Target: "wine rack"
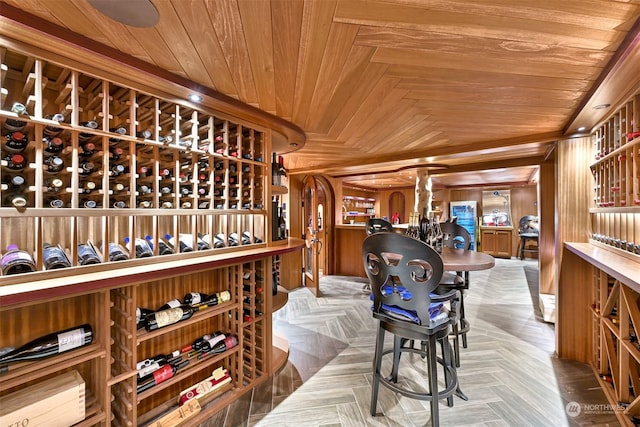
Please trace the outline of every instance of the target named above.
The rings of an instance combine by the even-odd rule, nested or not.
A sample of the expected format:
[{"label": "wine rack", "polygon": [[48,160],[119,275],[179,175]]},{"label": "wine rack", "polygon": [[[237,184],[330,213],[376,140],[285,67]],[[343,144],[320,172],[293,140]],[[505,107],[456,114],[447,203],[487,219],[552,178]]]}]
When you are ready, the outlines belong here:
[{"label": "wine rack", "polygon": [[[202,409],[192,422],[203,421],[274,372],[272,361],[271,294],[263,291],[269,287],[272,255],[299,250],[304,244],[299,238],[272,249],[270,200],[272,192],[267,153],[272,152],[272,124],[265,116],[230,104],[225,111],[212,111],[168,93],[173,83],[158,89],[137,90],[124,82],[90,74],[50,56],[43,58],[19,51],[13,48],[0,49],[0,133],[0,252],[13,243],[34,258],[36,272],[0,276],[0,313],[6,321],[0,322],[0,347],[19,345],[36,337],[86,322],[94,327],[94,343],[38,361],[10,364],[8,372],[0,373],[0,397],[63,372],[76,369],[87,383],[86,417],[79,426],[135,426],[149,423],[177,409],[179,393],[210,377],[214,369],[224,367],[232,381],[198,401]],[[171,353],[216,330],[237,337],[237,346],[200,358],[182,354],[186,362],[170,378],[138,393],[137,362],[156,355]],[[137,328],[137,308],[156,310],[165,303],[193,291],[208,294],[228,291],[231,299],[198,311],[188,319],[151,331]],[[61,247],[71,264],[67,268],[46,270],[44,245]],[[273,127],[283,131],[282,122]]]},{"label": "wine rack", "polygon": [[637,332],[640,327],[640,307],[638,303],[640,297],[639,293],[600,269],[594,269],[592,314],[593,320],[593,336],[592,365],[607,396],[611,402],[617,402],[619,408],[623,408],[624,414],[619,415],[625,425],[633,425],[632,420],[637,420],[640,415],[640,378],[638,374],[640,367],[640,346]]},{"label": "wine rack", "polygon": [[595,130],[593,138],[595,162],[591,166],[591,171],[594,178],[594,207],[591,211],[592,233],[591,242],[633,256],[640,255],[640,95],[636,94],[623,104],[620,108]]},{"label": "wine rack", "polygon": [[594,132],[594,151],[595,163],[590,166],[595,179],[594,195],[595,207],[602,208],[635,206],[640,207],[640,169],[638,165],[640,161],[640,95],[635,95]]}]

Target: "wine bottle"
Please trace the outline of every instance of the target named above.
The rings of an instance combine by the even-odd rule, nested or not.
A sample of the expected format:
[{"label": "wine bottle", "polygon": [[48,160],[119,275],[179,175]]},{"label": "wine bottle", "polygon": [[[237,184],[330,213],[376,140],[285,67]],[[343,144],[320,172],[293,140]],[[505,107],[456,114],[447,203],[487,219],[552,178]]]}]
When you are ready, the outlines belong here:
[{"label": "wine bottle", "polygon": [[272,185],[276,186],[280,185],[280,178],[277,157],[275,151],[272,155],[271,169],[272,177]]},{"label": "wine bottle", "polygon": [[140,393],[151,388],[156,385],[161,383],[173,377],[178,370],[188,365],[190,361],[185,360],[176,364],[171,364],[169,363],[164,365],[159,369],[144,377],[139,380],[137,386],[137,393]]},{"label": "wine bottle", "polygon": [[147,176],[149,172],[149,168],[145,166],[141,166],[139,167],[138,168],[138,176],[139,178],[143,178]]},{"label": "wine bottle", "polygon": [[223,292],[216,293],[209,295],[201,293],[193,292],[186,295],[184,299],[185,304],[190,305],[196,306],[205,305],[211,307],[225,302],[230,301],[231,297],[229,291],[221,291]]},{"label": "wine bottle", "polygon": [[36,265],[34,259],[28,252],[19,249],[19,247],[15,244],[11,244],[7,246],[7,252],[0,259],[0,269],[3,275],[8,275],[17,274],[36,271]]},{"label": "wine bottle", "polygon": [[214,237],[214,248],[222,248],[226,246],[226,237],[224,233],[217,233]]},{"label": "wine bottle", "polygon": [[139,196],[140,195],[147,195],[152,193],[152,188],[146,185],[141,185],[138,189]]},{"label": "wine bottle", "polygon": [[144,131],[136,132],[136,137],[146,139],[151,139],[152,135],[152,132],[148,130],[142,130]]},{"label": "wine bottle", "polygon": [[[186,235],[181,235],[179,239],[179,252],[182,253],[187,252],[191,252],[193,251],[193,247],[190,241],[188,243],[185,239]],[[166,234],[165,237],[168,241],[168,242],[174,249],[175,251],[175,239],[170,234]]]},{"label": "wine bottle", "polygon": [[24,151],[28,145],[29,141],[27,135],[22,132],[17,131],[9,133],[5,137],[5,148],[7,152],[14,153],[18,153]]},{"label": "wine bottle", "polygon": [[279,155],[278,160],[278,168],[279,180],[280,184],[278,185],[287,186],[288,184],[288,180],[287,173],[286,169],[284,165],[284,157]]},{"label": "wine bottle", "polygon": [[51,198],[47,200],[47,202],[48,206],[52,208],[63,208],[65,204],[63,200],[58,198]]},{"label": "wine bottle", "polygon": [[45,192],[56,193],[60,192],[62,189],[64,185],[64,183],[61,179],[57,178],[53,178],[49,180],[48,180],[44,183],[44,187],[43,189]]},{"label": "wine bottle", "polygon": [[114,161],[120,159],[124,152],[124,151],[122,148],[118,147],[111,147],[110,150],[110,160]]},{"label": "wine bottle", "polygon": [[81,161],[79,167],[79,173],[82,175],[89,175],[93,172],[95,167],[94,163],[93,163],[89,161]]},{"label": "wine bottle", "polygon": [[[210,334],[207,334],[193,341],[193,342],[189,347],[188,345],[188,350],[195,352],[199,352],[204,348],[206,341],[217,335],[222,335],[222,331],[217,331]],[[192,355],[191,353],[190,356]]]},{"label": "wine bottle", "polygon": [[[159,255],[164,255],[173,254],[174,252],[173,248],[164,241],[163,239],[159,238],[158,241],[158,251]],[[148,243],[150,248],[153,250],[154,246],[153,247],[152,237],[148,235],[144,238]]]},{"label": "wine bottle", "polygon": [[7,371],[7,366],[1,367],[10,363],[21,361],[27,361],[36,360],[52,356],[80,347],[88,345],[93,341],[93,332],[92,328],[88,323],[78,326],[66,329],[45,335],[27,343],[11,352],[4,355],[0,356],[0,372]]},{"label": "wine bottle", "polygon": [[169,354],[158,354],[149,358],[148,358],[136,363],[136,369],[138,372],[138,377],[140,378],[147,375],[157,369],[162,365],[179,361],[175,359],[180,358],[180,352],[177,350]]},{"label": "wine bottle", "polygon": [[113,133],[120,135],[125,135],[128,133],[126,127],[122,126],[118,127],[109,129],[110,132]]},{"label": "wine bottle", "polygon": [[63,170],[64,164],[63,159],[57,156],[53,155],[45,158],[43,162],[45,166],[45,172],[53,174],[57,173]]},{"label": "wine bottle", "polygon": [[[128,260],[129,257],[124,249],[119,244],[111,241],[108,245],[108,255],[110,261],[117,261]],[[102,250],[104,254],[104,247]]]},{"label": "wine bottle", "polygon": [[157,309],[156,311],[161,311],[179,307],[184,304],[182,304],[180,300],[176,298],[169,301]]},{"label": "wine bottle", "polygon": [[112,177],[118,176],[123,174],[124,172],[125,174],[125,166],[120,164],[117,164],[111,167],[111,171],[110,173]]},{"label": "wine bottle", "polygon": [[117,201],[115,201],[112,206],[115,208],[119,209],[126,208],[126,202],[121,200]]},{"label": "wine bottle", "polygon": [[27,163],[26,158],[22,154],[18,153],[14,153],[7,155],[4,159],[6,163],[6,169],[11,172],[20,172],[26,167]]},{"label": "wine bottle", "polygon": [[154,312],[150,309],[137,307],[136,310],[136,323],[137,329],[141,329],[144,328],[146,320],[146,316]]},{"label": "wine bottle", "polygon": [[[26,121],[19,120],[13,119],[7,119],[5,122],[4,127],[11,131],[22,131],[26,126]],[[15,113],[19,116],[29,116],[28,112],[24,104],[16,102],[11,106],[11,111]]]},{"label": "wine bottle", "polygon": [[43,264],[46,270],[57,269],[62,268],[71,267],[71,263],[65,251],[59,246],[53,246],[47,243],[43,244]]},{"label": "wine bottle", "polygon": [[85,265],[98,264],[102,262],[98,255],[93,246],[89,241],[85,244],[78,244],[78,261],[80,265]]},{"label": "wine bottle", "polygon": [[238,345],[238,340],[236,335],[228,335],[224,339],[217,342],[211,347],[211,349],[198,355],[199,360],[200,359],[207,356],[216,354],[220,354]]},{"label": "wine bottle", "polygon": [[64,143],[62,139],[56,136],[57,137],[46,137],[42,139],[45,145],[44,149],[45,153],[53,154],[60,153],[64,148]]},{"label": "wine bottle", "polygon": [[[63,130],[61,127],[53,125],[46,125],[43,130],[43,133],[48,136],[54,137],[60,134]],[[61,113],[57,113],[57,114],[45,116],[45,119],[54,121],[62,124],[65,120],[65,116]]]},{"label": "wine bottle", "polygon": [[239,237],[237,233],[235,232],[229,234],[229,246],[235,247],[233,246],[239,246]]},{"label": "wine bottle", "polygon": [[[153,257],[153,252],[147,241],[143,239],[139,238],[135,238],[134,242],[135,244],[135,258]],[[124,242],[128,246],[130,242],[130,237],[125,237]]]},{"label": "wine bottle", "polygon": [[81,145],[81,151],[77,154],[81,157],[92,157],[95,152],[95,148],[96,150],[95,144],[94,144],[90,142],[85,143]]},{"label": "wine bottle", "polygon": [[198,311],[201,307],[196,307],[181,305],[181,306],[164,310],[158,311],[146,316],[146,320],[145,329],[148,331],[152,331],[191,318],[194,313]]},{"label": "wine bottle", "polygon": [[26,182],[25,178],[21,175],[4,175],[3,178],[4,185],[2,186],[2,190],[8,190],[6,189],[17,190],[21,190],[24,186]]},{"label": "wine bottle", "polygon": [[84,200],[80,203],[82,203],[82,207],[92,209],[97,207],[97,202],[93,200],[87,199],[88,200]]}]

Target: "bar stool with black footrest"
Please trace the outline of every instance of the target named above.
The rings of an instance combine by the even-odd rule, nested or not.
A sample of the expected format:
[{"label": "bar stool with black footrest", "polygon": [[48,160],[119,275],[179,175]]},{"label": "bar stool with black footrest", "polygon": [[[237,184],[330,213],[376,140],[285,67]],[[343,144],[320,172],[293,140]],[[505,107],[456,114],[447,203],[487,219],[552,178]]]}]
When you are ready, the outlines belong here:
[{"label": "bar stool with black footrest", "polygon": [[[531,215],[520,217],[518,232],[519,240],[518,251],[520,260],[524,260],[525,256],[525,252],[538,253],[539,251],[538,246],[539,236],[538,217]],[[535,241],[535,249],[527,249],[527,243]]]},{"label": "bar stool with black footrest", "polygon": [[[453,272],[445,271],[440,282],[440,286],[436,292],[455,289],[460,291],[460,320],[453,328],[452,334],[454,337],[454,352],[456,360],[456,366],[460,368],[459,343],[459,337],[462,336],[462,344],[463,348],[467,348],[467,334],[471,326],[465,316],[464,299],[464,293],[469,287],[469,272]],[[471,246],[471,236],[467,229],[457,223],[451,222],[444,222],[439,224],[443,235],[442,246],[463,250],[470,250]]]},{"label": "bar stool with black footrest", "polygon": [[[430,401],[432,426],[439,426],[439,400],[446,399],[448,406],[452,406],[454,394],[467,401],[466,396],[460,391],[449,336],[452,327],[458,320],[459,291],[454,290],[438,296],[432,292],[438,287],[443,271],[443,262],[436,250],[421,241],[397,233],[381,232],[365,238],[362,249],[363,264],[371,285],[373,300],[373,317],[378,320],[378,325],[373,366],[373,379],[370,411],[372,416],[376,414],[378,390],[380,384],[399,394],[415,399]],[[423,357],[416,363],[427,363],[428,390],[420,390],[414,378],[401,377],[399,382],[400,361],[402,353],[415,353]],[[382,373],[382,356],[393,353],[391,372],[388,376]],[[384,350],[384,338],[387,331],[394,335],[392,349]],[[440,391],[438,375],[440,365],[444,374],[444,380]],[[415,340],[421,342],[421,349],[415,349],[412,344]],[[437,355],[440,344],[441,356]]]},{"label": "bar stool with black footrest", "polygon": [[[365,231],[368,236],[376,233],[383,232],[393,232],[393,227],[391,223],[381,218],[370,218],[367,222],[365,226]],[[370,292],[370,284],[368,283],[363,286],[363,292]]]}]

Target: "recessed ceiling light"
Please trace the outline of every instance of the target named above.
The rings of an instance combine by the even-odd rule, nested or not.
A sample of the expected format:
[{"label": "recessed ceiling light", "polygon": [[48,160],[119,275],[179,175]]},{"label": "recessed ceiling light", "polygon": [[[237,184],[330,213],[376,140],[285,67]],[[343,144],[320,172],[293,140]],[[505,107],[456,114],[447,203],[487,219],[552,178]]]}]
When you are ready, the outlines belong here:
[{"label": "recessed ceiling light", "polygon": [[191,100],[193,102],[200,102],[202,101],[202,97],[199,95],[195,94],[191,94],[190,96],[189,94],[189,100]]},{"label": "recessed ceiling light", "polygon": [[582,126],[576,129],[578,130],[576,131],[581,132],[586,130],[586,127],[584,126]]},{"label": "recessed ceiling light", "polygon": [[297,147],[298,145],[298,143],[294,142],[290,143],[290,146],[293,147]]},{"label": "recessed ceiling light", "polygon": [[155,26],[159,20],[159,14],[157,10],[150,0],[130,0],[124,1],[102,0],[87,0],[91,5],[100,12],[110,18],[123,24],[135,27],[146,28]]},{"label": "recessed ceiling light", "polygon": [[609,108],[611,104],[605,103],[604,104],[600,104],[593,107],[595,109],[604,109]]}]

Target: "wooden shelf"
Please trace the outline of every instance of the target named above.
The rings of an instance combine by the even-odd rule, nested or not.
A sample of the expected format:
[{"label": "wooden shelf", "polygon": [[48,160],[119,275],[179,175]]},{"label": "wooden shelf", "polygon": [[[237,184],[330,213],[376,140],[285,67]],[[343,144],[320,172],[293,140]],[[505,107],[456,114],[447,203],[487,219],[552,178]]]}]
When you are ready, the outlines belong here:
[{"label": "wooden shelf", "polygon": [[278,285],[278,290],[277,295],[273,296],[272,303],[272,307],[271,311],[274,312],[279,310],[285,306],[287,304],[288,300],[288,292],[283,287],[279,286]]}]

